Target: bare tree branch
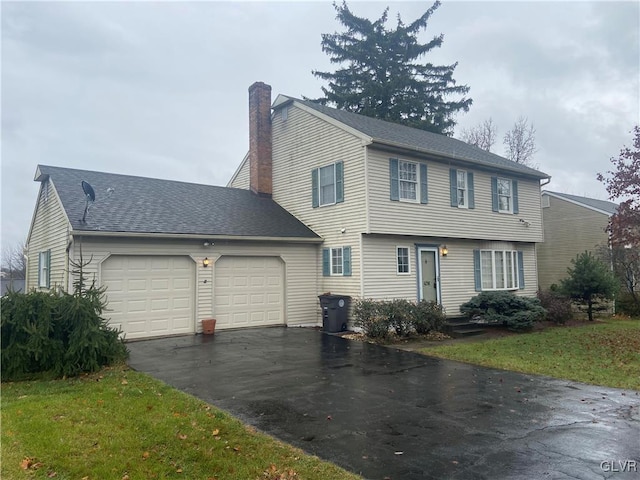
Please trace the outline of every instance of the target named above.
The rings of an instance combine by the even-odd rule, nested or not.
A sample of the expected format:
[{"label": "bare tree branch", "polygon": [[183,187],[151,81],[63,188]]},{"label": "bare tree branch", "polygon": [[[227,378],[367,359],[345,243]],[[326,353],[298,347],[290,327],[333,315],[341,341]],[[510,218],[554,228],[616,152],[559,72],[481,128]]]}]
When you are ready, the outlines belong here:
[{"label": "bare tree branch", "polygon": [[495,143],[497,135],[497,128],[491,117],[476,126],[469,129],[463,129],[461,136],[461,140],[487,151],[491,151],[491,149]]},{"label": "bare tree branch", "polygon": [[538,166],[534,164],[532,159],[537,150],[535,144],[535,130],[533,125],[529,125],[527,118],[521,116],[517,120],[512,129],[505,134],[503,142],[505,146],[507,157],[514,162],[534,168]]},{"label": "bare tree branch", "polygon": [[25,245],[24,241],[14,245],[5,245],[2,250],[1,269],[4,276],[11,279],[25,279],[26,270]]}]

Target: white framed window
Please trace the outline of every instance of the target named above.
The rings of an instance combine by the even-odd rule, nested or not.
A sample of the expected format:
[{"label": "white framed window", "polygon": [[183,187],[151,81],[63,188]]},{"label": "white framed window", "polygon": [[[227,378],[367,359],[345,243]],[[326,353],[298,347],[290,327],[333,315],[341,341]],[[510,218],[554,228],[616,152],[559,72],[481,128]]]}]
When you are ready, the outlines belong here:
[{"label": "white framed window", "polygon": [[337,248],[331,248],[331,275],[343,275],[343,250],[342,246]]},{"label": "white framed window", "polygon": [[459,208],[469,208],[469,202],[467,182],[467,172],[463,170],[457,170],[457,199]]},{"label": "white framed window", "polygon": [[542,208],[549,208],[550,206],[550,197],[547,195],[543,195],[542,198]]},{"label": "white framed window", "polygon": [[410,274],[409,251],[409,247],[402,247],[400,246],[396,248],[397,270],[397,274]]},{"label": "white framed window", "polygon": [[512,188],[512,184],[511,180],[502,178],[498,178],[497,181],[498,205],[498,211],[501,213],[513,213]]},{"label": "white framed window", "polygon": [[319,173],[319,205],[322,206],[335,204],[336,202],[335,194],[336,194],[335,188],[336,184],[335,173],[335,163],[318,169]]},{"label": "white framed window", "polygon": [[402,201],[418,202],[418,168],[416,163],[403,161],[398,161],[398,168],[399,192],[399,199]]},{"label": "white framed window", "polygon": [[517,251],[481,250],[480,255],[481,286],[482,290],[514,290],[519,288],[518,263],[518,258]]},{"label": "white framed window", "polygon": [[49,288],[50,284],[50,250],[39,253],[38,264],[38,286],[44,288]]}]

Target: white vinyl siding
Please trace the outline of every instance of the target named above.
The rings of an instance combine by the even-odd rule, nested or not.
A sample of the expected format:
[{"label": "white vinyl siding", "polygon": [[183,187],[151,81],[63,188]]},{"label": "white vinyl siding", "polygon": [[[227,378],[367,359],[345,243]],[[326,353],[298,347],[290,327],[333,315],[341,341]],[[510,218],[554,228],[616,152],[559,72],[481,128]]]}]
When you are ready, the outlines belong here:
[{"label": "white vinyl siding", "polygon": [[[446,238],[423,238],[417,237],[364,235],[363,240],[364,270],[366,277],[364,292],[364,298],[387,300],[399,298],[415,301],[418,297],[418,287],[415,244],[434,245],[447,245],[449,251],[446,257],[439,256],[439,266],[441,297],[442,304],[448,316],[460,316],[459,306],[479,293],[475,289],[474,268],[474,249],[511,251],[512,250],[523,251],[525,283],[525,289],[514,290],[514,294],[532,297],[536,295],[537,287],[534,243],[521,243],[461,240]],[[397,263],[395,256],[390,254],[398,244],[409,246],[411,273],[404,275],[396,275]]]},{"label": "white vinyl siding", "polygon": [[[485,171],[474,171],[474,208],[451,208],[450,177],[450,165],[434,161],[419,159],[427,163],[429,183],[429,196],[427,204],[389,201],[389,157],[388,153],[368,147],[368,177],[369,233],[374,233],[394,235],[398,234],[431,237],[489,240],[499,239],[507,241],[532,242],[541,242],[543,238],[540,202],[540,188],[538,180],[518,179],[519,209],[518,215],[496,215],[492,210],[492,200],[491,177],[496,175]],[[519,221],[519,217],[528,222],[529,226]]]},{"label": "white vinyl siding", "polygon": [[[28,262],[27,266],[25,291],[35,288],[61,288],[66,290],[70,288],[67,281],[67,253],[66,249],[68,240],[69,223],[62,207],[54,185],[48,181],[41,185],[41,191],[38,198],[30,232],[28,237],[27,252]],[[48,287],[39,281],[41,264],[40,259],[40,254],[49,251],[49,258]],[[46,196],[43,190],[47,191]]]},{"label": "white vinyl siding", "polygon": [[[361,293],[360,274],[360,233],[366,230],[365,180],[364,149],[360,138],[301,108],[294,103],[290,106],[287,121],[283,122],[278,114],[273,118],[273,196],[274,200],[323,238],[325,247],[351,246],[351,275],[323,275],[321,268],[323,264],[323,249],[318,247],[315,265],[319,267],[319,292],[330,292],[358,297]],[[344,201],[325,208],[313,208],[312,195],[312,171],[342,162],[343,191]],[[388,193],[388,165],[386,189]]]},{"label": "white vinyl siding", "polygon": [[234,175],[227,185],[229,187],[238,188],[248,190],[250,187],[250,167],[248,157],[248,153],[241,163],[238,170]]}]

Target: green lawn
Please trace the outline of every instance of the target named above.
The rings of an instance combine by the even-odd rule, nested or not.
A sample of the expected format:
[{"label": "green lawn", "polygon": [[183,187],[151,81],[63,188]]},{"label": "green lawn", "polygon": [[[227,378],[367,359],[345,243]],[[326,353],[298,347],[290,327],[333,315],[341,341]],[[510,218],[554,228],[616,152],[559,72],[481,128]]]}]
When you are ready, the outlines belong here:
[{"label": "green lawn", "polygon": [[3,383],[1,403],[1,478],[12,479],[48,478],[81,480],[188,479],[355,479],[359,477],[245,426],[224,412],[145,375],[120,367],[76,379]]},{"label": "green lawn", "polygon": [[551,327],[539,332],[517,335],[486,341],[437,346],[423,349],[419,352],[429,355],[497,368],[527,373],[538,374],[599,385],[640,390],[640,318],[629,320],[612,320],[574,327]]}]

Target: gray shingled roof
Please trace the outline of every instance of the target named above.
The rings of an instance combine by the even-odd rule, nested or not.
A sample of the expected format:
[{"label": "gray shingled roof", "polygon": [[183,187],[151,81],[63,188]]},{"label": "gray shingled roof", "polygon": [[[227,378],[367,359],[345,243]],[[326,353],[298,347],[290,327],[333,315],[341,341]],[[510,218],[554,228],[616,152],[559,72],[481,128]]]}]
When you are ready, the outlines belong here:
[{"label": "gray shingled roof", "polygon": [[495,154],[486,151],[454,138],[422,130],[324,106],[314,102],[288,97],[288,98],[326,115],[372,138],[375,142],[397,146],[421,152],[431,153],[453,159],[494,168],[502,169],[538,178],[551,178],[547,174],[537,170],[514,162]]},{"label": "gray shingled roof", "polygon": [[[141,177],[131,176],[40,165],[39,173],[50,178],[57,191],[74,230],[89,231],[227,236],[320,239],[317,235],[272,199],[258,196],[247,190]],[[90,207],[86,223],[81,222],[85,206],[85,198],[81,185],[83,180],[92,185],[96,195],[95,203]]]},{"label": "gray shingled roof", "polygon": [[617,210],[618,206],[617,204],[609,201],[595,199],[563,193],[545,190],[541,193],[547,193],[579,203],[580,203],[586,206],[601,210],[611,215],[615,214]]}]

